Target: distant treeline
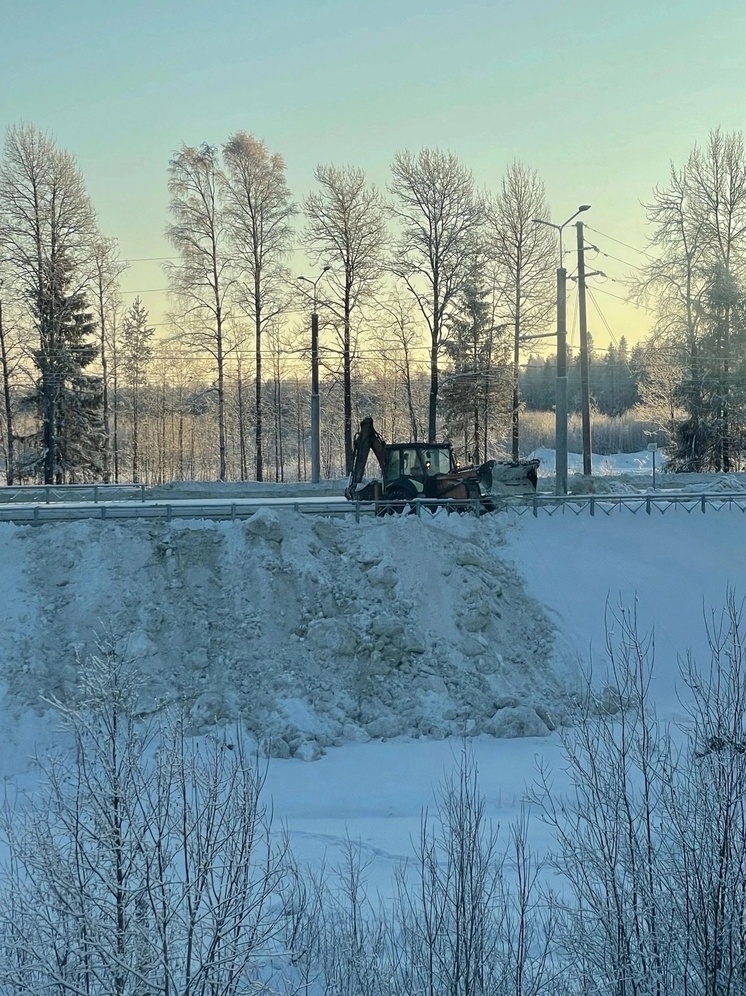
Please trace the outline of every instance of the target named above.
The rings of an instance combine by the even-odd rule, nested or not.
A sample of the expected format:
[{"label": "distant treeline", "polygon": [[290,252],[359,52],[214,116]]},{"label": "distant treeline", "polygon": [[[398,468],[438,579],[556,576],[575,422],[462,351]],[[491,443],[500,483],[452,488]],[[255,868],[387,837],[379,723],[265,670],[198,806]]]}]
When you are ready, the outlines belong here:
[{"label": "distant treeline", "polygon": [[[594,408],[601,413],[612,416],[620,415],[639,405],[642,401],[640,390],[645,371],[644,346],[638,345],[630,350],[625,337],[621,337],[617,345],[613,345],[605,352],[590,351],[590,390]],[[522,400],[526,409],[534,411],[550,411],[554,409],[556,396],[556,355],[543,357],[532,356],[522,368],[519,381]],[[581,392],[579,355],[574,355],[568,363],[568,406],[570,412],[579,412],[581,408]]]}]

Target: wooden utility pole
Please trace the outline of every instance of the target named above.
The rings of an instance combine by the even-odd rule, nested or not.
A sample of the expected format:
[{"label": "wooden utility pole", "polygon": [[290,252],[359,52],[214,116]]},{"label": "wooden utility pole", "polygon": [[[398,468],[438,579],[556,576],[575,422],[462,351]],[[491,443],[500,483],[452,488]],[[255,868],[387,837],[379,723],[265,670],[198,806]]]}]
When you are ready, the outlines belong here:
[{"label": "wooden utility pole", "polygon": [[589,357],[586,300],[584,244],[584,223],[579,221],[575,224],[577,235],[578,275],[580,351],[581,406],[582,426],[583,472],[586,477],[592,474],[591,454],[590,390],[589,387]]}]

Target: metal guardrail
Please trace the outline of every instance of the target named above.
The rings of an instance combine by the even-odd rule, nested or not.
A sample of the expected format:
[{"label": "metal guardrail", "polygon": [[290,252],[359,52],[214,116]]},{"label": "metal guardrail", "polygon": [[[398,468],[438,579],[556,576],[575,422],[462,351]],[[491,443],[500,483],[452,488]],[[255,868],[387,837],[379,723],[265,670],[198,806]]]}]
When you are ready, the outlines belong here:
[{"label": "metal guardrail", "polygon": [[[219,499],[206,499],[201,501],[161,502],[139,501],[71,503],[38,503],[15,506],[11,504],[0,505],[0,521],[31,525],[53,522],[88,520],[102,521],[143,519],[172,521],[179,519],[243,520],[268,507],[314,515],[353,515],[358,522],[362,517],[386,514],[387,505],[373,502],[349,502],[343,499],[308,502],[288,500],[227,501]],[[537,494],[533,496],[495,499],[496,511],[510,511],[518,515],[569,514],[609,515],[626,511],[633,513],[664,514],[674,510],[687,513],[726,509],[746,512],[746,492],[730,493],[611,495],[579,495],[557,496]],[[439,508],[480,515],[483,511],[479,502],[436,501],[420,499],[408,503],[402,510],[419,516]]]},{"label": "metal guardrail", "polygon": [[587,511],[592,517],[598,513],[609,515],[616,511],[627,510],[635,514],[643,512],[649,515],[656,513],[664,514],[673,510],[705,512],[709,509],[718,510],[725,508],[746,512],[746,491],[728,491],[667,494],[660,492],[635,495],[578,495],[556,496],[536,494],[523,503],[516,499],[507,499],[498,507],[511,509],[520,514],[532,513],[536,517],[542,512],[552,515],[558,512],[564,514],[571,512],[577,515]]},{"label": "metal guardrail", "polygon": [[115,494],[139,496],[141,501],[145,500],[146,484],[94,484],[39,485],[22,485],[0,488],[0,504],[25,503],[42,501],[46,504],[69,501],[72,494],[78,502],[86,499],[87,495],[92,496],[86,500],[91,500],[95,503],[111,500],[111,496]]}]

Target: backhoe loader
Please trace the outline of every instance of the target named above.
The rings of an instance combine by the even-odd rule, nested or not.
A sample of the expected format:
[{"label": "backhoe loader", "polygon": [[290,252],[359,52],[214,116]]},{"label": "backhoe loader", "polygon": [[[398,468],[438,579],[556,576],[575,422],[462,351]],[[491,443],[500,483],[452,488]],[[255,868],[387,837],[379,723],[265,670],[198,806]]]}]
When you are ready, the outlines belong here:
[{"label": "backhoe loader", "polygon": [[[411,442],[387,444],[374,427],[372,416],[363,419],[354,440],[352,469],[345,495],[351,501],[375,501],[381,513],[406,511],[416,499],[427,499],[463,510],[477,506],[480,511],[493,511],[496,506],[494,499],[501,496],[534,494],[537,483],[538,460],[504,461],[490,460],[477,466],[469,465],[458,467],[450,442],[437,443]],[[381,476],[362,484],[371,449],[379,465]]]}]

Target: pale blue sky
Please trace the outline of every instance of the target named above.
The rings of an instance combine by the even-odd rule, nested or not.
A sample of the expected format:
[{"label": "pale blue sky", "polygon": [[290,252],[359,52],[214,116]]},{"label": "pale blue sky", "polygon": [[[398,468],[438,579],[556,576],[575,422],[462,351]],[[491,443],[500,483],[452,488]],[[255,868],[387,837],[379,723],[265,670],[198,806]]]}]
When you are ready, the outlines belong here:
[{"label": "pale blue sky", "polygon": [[[691,0],[631,0],[625,3],[544,0],[449,3],[444,0],[379,0],[373,4],[338,0],[223,0],[219,3],[161,0],[112,3],[102,0],[0,0],[3,54],[0,63],[0,128],[23,119],[53,133],[60,145],[77,155],[106,234],[118,237],[126,257],[159,256],[169,252],[161,234],[167,221],[166,165],[178,144],[220,143],[239,128],[255,133],[286,158],[292,191],[300,199],[312,186],[312,168],[319,162],[353,163],[384,187],[394,152],[430,144],[454,150],[483,186],[495,186],[506,164],[516,157],[537,169],[545,182],[555,220],[564,220],[581,201],[593,204],[587,224],[636,247],[644,246],[645,222],[642,206],[656,182],[665,182],[670,160],[681,162],[695,142],[705,142],[710,128],[742,129],[746,81],[746,5],[740,0],[717,0],[708,8]],[[610,297],[598,297],[615,334],[635,337],[636,313]],[[146,290],[164,285],[157,264],[137,263],[124,280],[125,290]],[[640,260],[623,247],[589,233],[600,247],[631,262]],[[604,257],[593,264],[620,278],[623,265]],[[142,294],[154,315],[161,310],[156,297]],[[623,296],[624,286],[608,283],[603,289]]]}]

